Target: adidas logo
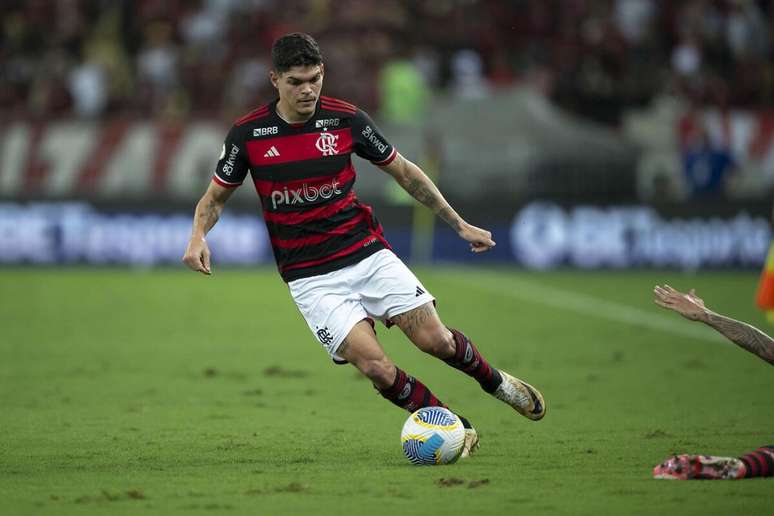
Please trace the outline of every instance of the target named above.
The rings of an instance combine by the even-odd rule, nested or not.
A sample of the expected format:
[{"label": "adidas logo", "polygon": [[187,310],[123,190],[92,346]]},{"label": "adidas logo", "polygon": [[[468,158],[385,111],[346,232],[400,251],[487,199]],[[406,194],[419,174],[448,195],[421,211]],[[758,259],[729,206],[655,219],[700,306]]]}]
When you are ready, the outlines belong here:
[{"label": "adidas logo", "polygon": [[272,146],[264,155],[264,157],[276,157],[280,156],[280,154],[278,150],[277,150],[275,146]]},{"label": "adidas logo", "polygon": [[425,292],[423,289],[418,286],[416,288],[416,293],[415,297],[418,297],[424,294]]}]

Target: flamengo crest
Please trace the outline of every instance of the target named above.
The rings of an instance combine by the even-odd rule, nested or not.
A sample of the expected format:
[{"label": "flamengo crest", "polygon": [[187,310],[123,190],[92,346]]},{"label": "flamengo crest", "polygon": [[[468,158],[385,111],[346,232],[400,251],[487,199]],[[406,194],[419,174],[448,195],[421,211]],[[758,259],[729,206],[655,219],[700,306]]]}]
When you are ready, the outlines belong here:
[{"label": "flamengo crest", "polygon": [[323,156],[329,156],[333,155],[338,154],[337,145],[337,140],[340,135],[335,135],[328,132],[321,132],[315,144],[316,148],[321,151]]},{"label": "flamengo crest", "polygon": [[326,346],[333,342],[333,337],[327,327],[317,329],[316,334],[318,338],[322,344]]}]

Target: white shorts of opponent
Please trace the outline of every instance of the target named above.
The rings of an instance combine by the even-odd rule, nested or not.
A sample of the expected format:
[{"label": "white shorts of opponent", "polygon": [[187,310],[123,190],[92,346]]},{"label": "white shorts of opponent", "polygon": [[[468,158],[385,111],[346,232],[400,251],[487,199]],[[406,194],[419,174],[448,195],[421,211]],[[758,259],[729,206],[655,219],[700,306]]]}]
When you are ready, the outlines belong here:
[{"label": "white shorts of opponent", "polygon": [[384,249],[353,265],[325,274],[295,280],[288,283],[291,295],[312,332],[336,363],[345,363],[344,359],[335,353],[352,328],[360,321],[366,319],[377,319],[389,326],[391,318],[434,300],[434,298],[401,260],[390,250]]}]

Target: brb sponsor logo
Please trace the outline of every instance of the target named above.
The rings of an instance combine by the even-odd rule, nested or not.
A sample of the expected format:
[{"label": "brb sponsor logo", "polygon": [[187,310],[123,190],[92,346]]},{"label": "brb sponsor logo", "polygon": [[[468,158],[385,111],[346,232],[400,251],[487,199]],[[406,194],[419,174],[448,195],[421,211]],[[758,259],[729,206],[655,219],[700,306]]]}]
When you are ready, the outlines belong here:
[{"label": "brb sponsor logo", "polygon": [[387,144],[381,141],[373,130],[368,124],[361,133],[367,141],[371,143],[379,152],[383,154],[387,148]]},{"label": "brb sponsor logo", "polygon": [[274,135],[278,134],[278,126],[273,126],[271,127],[267,127],[257,128],[253,129],[253,137],[257,137],[269,135]]},{"label": "brb sponsor logo", "polygon": [[327,132],[321,132],[315,144],[316,148],[321,152],[323,156],[329,156],[333,155],[338,154],[337,143],[339,135],[335,135]]},{"label": "brb sponsor logo", "polygon": [[273,209],[277,209],[278,205],[288,205],[303,204],[309,202],[314,202],[320,199],[327,200],[334,196],[342,193],[338,187],[340,183],[335,179],[330,182],[322,185],[318,187],[310,186],[305,183],[301,188],[295,189],[284,188],[281,190],[275,190],[271,192],[271,197]]},{"label": "brb sponsor logo", "polygon": [[315,128],[337,127],[340,125],[340,119],[336,118],[331,119],[320,119],[315,122]]},{"label": "brb sponsor logo", "polygon": [[[225,175],[230,176],[234,170],[235,160],[239,152],[239,149],[237,145],[232,144],[228,159],[224,164],[222,168],[222,171]],[[225,146],[224,146],[221,159],[225,156]]]}]

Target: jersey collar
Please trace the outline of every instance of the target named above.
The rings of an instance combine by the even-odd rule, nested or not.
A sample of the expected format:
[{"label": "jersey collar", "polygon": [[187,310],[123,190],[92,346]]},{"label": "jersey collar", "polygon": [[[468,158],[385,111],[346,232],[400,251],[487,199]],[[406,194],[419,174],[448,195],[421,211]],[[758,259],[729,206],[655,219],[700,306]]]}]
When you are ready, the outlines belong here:
[{"label": "jersey collar", "polygon": [[281,125],[291,129],[298,130],[306,127],[312,123],[318,116],[320,111],[320,100],[318,96],[315,106],[315,109],[314,113],[307,121],[298,123],[291,123],[285,120],[279,113],[277,109],[277,105],[279,101],[279,97],[270,103],[270,109],[275,117]]}]

